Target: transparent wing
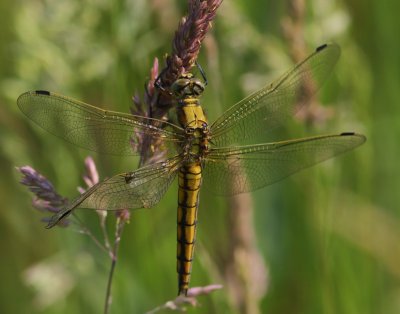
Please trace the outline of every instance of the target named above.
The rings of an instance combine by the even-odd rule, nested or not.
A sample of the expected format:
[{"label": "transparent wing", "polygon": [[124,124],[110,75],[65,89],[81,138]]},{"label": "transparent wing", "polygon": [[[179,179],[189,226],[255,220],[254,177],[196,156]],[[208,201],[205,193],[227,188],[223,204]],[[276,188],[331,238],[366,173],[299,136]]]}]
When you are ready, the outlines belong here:
[{"label": "transparent wing", "polygon": [[117,175],[103,181],[93,186],[79,197],[67,207],[52,217],[47,227],[50,228],[54,226],[61,220],[69,215],[77,208],[84,208],[102,210],[134,209],[145,208],[149,208],[157,204],[161,199],[174,179],[179,168],[181,159],[177,157],[168,160],[140,168],[136,171]]},{"label": "transparent wing", "polygon": [[298,64],[273,83],[265,87],[244,99],[229,109],[211,125],[212,143],[218,147],[222,147],[237,143],[242,143],[247,139],[259,138],[266,135],[268,130],[273,128],[280,124],[286,119],[296,113],[319,88],[331,72],[340,55],[340,47],[334,44],[320,46],[316,51],[303,61]]},{"label": "transparent wing", "polygon": [[[320,136],[266,144],[251,145],[238,147],[220,148],[213,149],[207,157],[203,171],[205,180],[204,186],[210,188],[210,191],[220,195],[232,195],[255,190],[280,180],[300,170],[311,166],[352,149],[364,143],[366,139],[363,135],[352,133],[343,133],[339,135]],[[212,188],[208,183],[212,183]]]},{"label": "transparent wing", "polygon": [[76,145],[90,150],[117,155],[132,155],[140,153],[140,148],[144,138],[149,139],[153,142],[162,141],[163,143],[168,142],[178,142],[184,139],[182,135],[183,130],[178,126],[159,120],[127,114],[103,110],[98,108],[70,98],[45,91],[31,91],[23,94],[18,98],[17,103],[21,111],[29,118],[45,130]]}]

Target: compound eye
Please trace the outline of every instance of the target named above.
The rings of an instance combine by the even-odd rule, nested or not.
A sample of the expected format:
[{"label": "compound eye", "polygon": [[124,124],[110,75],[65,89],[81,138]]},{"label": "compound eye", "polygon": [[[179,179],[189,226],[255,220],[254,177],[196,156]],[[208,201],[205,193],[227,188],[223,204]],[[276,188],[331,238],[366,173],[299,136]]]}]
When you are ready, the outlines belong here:
[{"label": "compound eye", "polygon": [[179,79],[178,79],[172,84],[171,89],[174,94],[178,96],[182,94],[185,90],[189,84],[189,80],[185,78],[181,78]]},{"label": "compound eye", "polygon": [[194,85],[193,88],[193,92],[195,95],[199,95],[202,94],[203,90],[200,86],[196,85]]},{"label": "compound eye", "polygon": [[197,95],[201,95],[204,91],[205,87],[204,89],[204,84],[198,79],[194,79],[193,81],[193,85],[192,90],[193,88],[193,93],[195,93]]}]

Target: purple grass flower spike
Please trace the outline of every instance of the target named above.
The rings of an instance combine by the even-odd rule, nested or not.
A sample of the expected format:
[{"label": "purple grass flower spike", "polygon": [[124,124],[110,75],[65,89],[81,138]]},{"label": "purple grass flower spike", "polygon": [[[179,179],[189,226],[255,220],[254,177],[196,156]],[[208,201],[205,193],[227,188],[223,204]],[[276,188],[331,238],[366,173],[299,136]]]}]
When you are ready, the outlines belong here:
[{"label": "purple grass flower spike", "polygon": [[130,215],[131,215],[130,211],[127,209],[123,209],[121,210],[117,210],[115,213],[116,217],[120,220],[121,223],[129,223],[130,219]]},{"label": "purple grass flower spike", "polygon": [[214,284],[206,286],[189,288],[187,296],[181,295],[178,296],[174,299],[168,301],[162,305],[152,310],[147,312],[146,314],[152,314],[160,312],[167,309],[176,311],[185,312],[187,311],[186,305],[191,305],[189,306],[195,307],[199,306],[199,301],[198,303],[197,297],[210,294],[215,291],[223,288],[223,286],[218,284]]},{"label": "purple grass flower spike", "polygon": [[[216,15],[216,11],[222,2],[222,0],[188,0],[189,7],[187,16],[183,17],[179,24],[172,43],[172,53],[166,58],[166,67],[160,73],[160,84],[164,89],[168,90],[172,83],[178,79],[182,74],[190,71],[196,61],[203,41],[212,24],[212,22]],[[169,93],[162,93],[157,100],[157,106],[164,110],[163,116],[170,109],[174,99]]]},{"label": "purple grass flower spike", "polygon": [[98,183],[99,183],[99,175],[94,161],[92,157],[91,156],[87,156],[85,160],[86,173],[83,177],[84,180],[88,188],[89,188]]},{"label": "purple grass flower spike", "polygon": [[211,23],[215,17],[216,11],[222,2],[222,0],[189,0],[188,3],[189,7],[187,16],[182,19],[175,34],[173,42],[172,53],[166,60],[167,66],[161,78],[162,86],[169,86],[183,73],[190,71],[196,60],[201,47],[201,44],[205,37],[208,31],[211,27]]},{"label": "purple grass flower spike", "polygon": [[149,117],[156,117],[160,115],[154,112],[155,109],[153,98],[154,100],[155,89],[154,85],[157,78],[159,74],[159,63],[157,58],[155,58],[152,67],[150,71],[150,76],[149,80],[145,86],[145,91],[144,96],[142,102],[141,100],[138,94],[137,94],[132,98],[133,102],[133,107],[132,105],[130,112],[134,115]]},{"label": "purple grass flower spike", "polygon": [[[157,58],[154,61],[153,66],[150,72],[150,78],[146,86],[146,91],[142,102],[137,94],[133,98],[133,107],[130,112],[135,115],[139,115],[158,119],[165,120],[169,109],[175,104],[175,99],[170,93],[156,90],[154,85],[157,79],[159,79],[159,83],[163,90],[167,91],[173,82],[182,74],[190,71],[195,63],[201,47],[201,44],[211,26],[211,23],[215,17],[216,11],[222,2],[222,0],[188,0],[189,7],[187,16],[183,17],[175,34],[172,44],[172,54],[166,58],[166,67],[160,72]],[[139,142],[132,142],[136,150],[138,145],[140,146],[141,156],[139,167],[157,162],[165,158],[166,154],[165,147],[162,147],[161,142],[153,142],[142,135],[139,135]]]},{"label": "purple grass flower spike", "polygon": [[[83,179],[86,184],[86,189],[81,187],[78,187],[78,191],[82,194],[86,192],[86,190],[99,183],[99,176],[96,165],[92,157],[88,156],[89,157],[86,157],[84,162],[85,164],[86,171],[84,175],[83,174]],[[105,225],[105,220],[107,216],[107,211],[103,210],[96,210],[96,211],[100,218],[101,224],[101,225]]]},{"label": "purple grass flower spike", "polygon": [[189,288],[188,292],[187,297],[193,297],[193,298],[198,296],[203,295],[209,294],[215,290],[218,290],[223,288],[223,286],[218,284],[211,284],[211,285]]},{"label": "purple grass flower spike", "polygon": [[[63,197],[57,193],[52,184],[49,180],[34,169],[29,166],[24,166],[20,167],[15,167],[23,176],[20,183],[28,187],[28,188],[35,196],[32,202],[34,208],[38,209],[39,211],[54,214],[61,210],[68,203],[68,199]],[[63,226],[68,226],[70,222],[67,218],[58,225]],[[42,219],[42,221],[47,223],[51,217],[47,217]]]},{"label": "purple grass flower spike", "polygon": [[[150,78],[146,86],[143,102],[137,94],[133,98],[133,105],[131,108],[131,114],[136,115],[160,119],[166,121],[164,108],[155,105],[158,99],[154,84],[159,74],[158,70],[159,66],[158,60],[156,57],[154,60],[153,66],[150,71]],[[155,140],[138,131],[135,136],[136,140],[135,141],[131,140],[131,144],[134,150],[141,150],[141,158],[139,164],[140,167],[148,164],[152,164],[160,161],[166,158],[166,150],[161,140]]]}]

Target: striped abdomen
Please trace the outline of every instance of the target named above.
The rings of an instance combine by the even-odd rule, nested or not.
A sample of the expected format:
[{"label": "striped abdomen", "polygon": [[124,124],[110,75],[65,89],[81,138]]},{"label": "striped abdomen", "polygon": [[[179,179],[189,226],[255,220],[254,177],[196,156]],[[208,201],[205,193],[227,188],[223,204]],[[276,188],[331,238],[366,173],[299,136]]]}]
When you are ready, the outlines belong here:
[{"label": "striped abdomen", "polygon": [[178,178],[179,183],[178,198],[177,227],[177,265],[179,294],[186,294],[189,286],[192,264],[196,235],[197,214],[199,194],[202,176],[201,171],[201,166],[199,162],[191,162],[181,167]]}]

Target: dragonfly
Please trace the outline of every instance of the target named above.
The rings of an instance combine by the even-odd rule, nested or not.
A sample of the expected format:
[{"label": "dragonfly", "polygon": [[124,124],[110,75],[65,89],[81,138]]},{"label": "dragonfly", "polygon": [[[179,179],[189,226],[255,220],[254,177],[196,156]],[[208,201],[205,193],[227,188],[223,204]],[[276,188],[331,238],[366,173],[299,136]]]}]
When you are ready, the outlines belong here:
[{"label": "dragonfly", "polygon": [[366,136],[352,132],[273,142],[265,142],[271,130],[292,116],[306,104],[311,95],[305,87],[308,83],[314,86],[312,93],[316,92],[332,71],[340,55],[340,47],[335,44],[326,44],[319,47],[310,55],[272,83],[257,91],[234,105],[213,122],[209,124],[200,102],[200,97],[205,88],[205,80],[197,78],[189,72],[182,75],[168,88],[175,102],[176,123],[147,117],[104,110],[67,97],[46,91],[29,91],[19,96],[17,103],[21,111],[35,123],[52,134],[78,146],[98,152],[119,155],[140,155],[144,137],[164,148],[168,152],[162,160],[125,173],[115,175],[93,186],[51,218],[48,227],[53,227],[78,208],[109,210],[151,208],[159,202],[174,180],[178,176],[177,245],[178,294],[186,295],[189,287],[196,238],[200,188],[203,184],[215,194],[229,196],[256,190],[278,181],[298,171],[355,148],[365,142]]}]

